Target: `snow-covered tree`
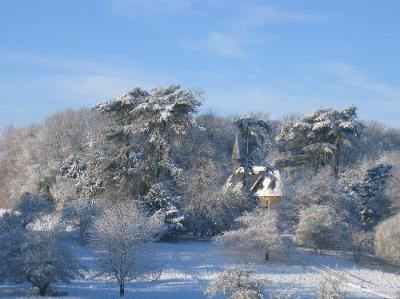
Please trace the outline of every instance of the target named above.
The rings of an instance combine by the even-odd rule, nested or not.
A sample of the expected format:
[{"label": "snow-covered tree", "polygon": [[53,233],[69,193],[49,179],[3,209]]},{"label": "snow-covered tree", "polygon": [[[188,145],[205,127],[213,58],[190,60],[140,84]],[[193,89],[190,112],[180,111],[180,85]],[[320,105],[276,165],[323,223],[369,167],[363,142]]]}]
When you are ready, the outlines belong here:
[{"label": "snow-covered tree", "polygon": [[284,196],[280,202],[276,207],[279,219],[279,226],[287,230],[292,231],[299,221],[300,211],[314,205],[319,205],[328,206],[334,209],[336,213],[343,217],[344,221],[353,222],[352,216],[350,212],[352,207],[352,196],[345,192],[330,171],[324,170],[316,174],[312,174],[302,171],[297,171],[295,175],[290,177],[282,175],[282,179],[285,180],[284,184]]},{"label": "snow-covered tree", "polygon": [[[59,171],[60,177],[65,179],[72,183],[75,188],[76,196],[82,199],[92,199],[103,191],[103,178],[101,173],[101,166],[97,165],[94,169],[88,165],[90,163],[85,163],[82,159],[71,154],[67,159],[63,161]],[[57,176],[55,180],[60,180]],[[59,193],[59,190],[55,191]],[[53,193],[57,195],[54,191]]]},{"label": "snow-covered tree", "polygon": [[277,220],[276,213],[272,210],[258,209],[254,211],[246,213],[235,221],[242,227],[236,230],[228,231],[218,238],[218,242],[230,248],[234,248],[241,254],[255,254],[269,260],[271,253],[282,251],[283,245],[281,238],[277,230]]},{"label": "snow-covered tree", "polygon": [[187,230],[184,224],[185,219],[185,215],[178,207],[179,203],[180,205],[181,198],[172,194],[172,192],[168,192],[167,188],[165,187],[163,183],[159,183],[153,185],[147,193],[146,195],[141,197],[140,201],[146,208],[151,213],[158,216],[163,220],[164,226],[164,233],[165,237],[171,237],[179,233],[181,233]]},{"label": "snow-covered tree", "polygon": [[26,226],[21,216],[17,214],[9,214],[1,216],[0,223],[0,258],[2,262],[0,264],[0,280],[10,280],[18,283],[29,282],[33,286],[38,288],[41,296],[49,295],[51,282],[62,281],[67,282],[80,275],[78,262],[73,258],[67,243],[62,241],[57,227],[47,229],[39,230],[30,225]]},{"label": "snow-covered tree", "polygon": [[24,236],[24,240],[21,248],[22,270],[21,276],[25,277],[33,286],[38,288],[41,296],[44,296],[48,294],[51,282],[62,281],[67,282],[79,275],[79,269],[77,261],[74,258],[68,248],[66,242],[62,242],[59,238],[58,232],[54,230],[45,231],[27,231]]},{"label": "snow-covered tree", "polygon": [[227,296],[232,299],[260,299],[264,298],[264,296],[266,281],[264,280],[251,277],[251,273],[247,270],[242,267],[235,267],[228,270],[219,275],[211,281],[205,293],[209,298],[213,298],[218,295],[222,295]]},{"label": "snow-covered tree", "polygon": [[371,252],[373,251],[374,235],[373,233],[360,230],[353,230],[351,233],[351,238],[352,242],[351,243],[351,247],[353,254],[354,261],[357,263],[359,262],[362,254],[364,253]]},{"label": "snow-covered tree", "polygon": [[375,238],[375,242],[376,254],[382,258],[386,260],[395,264],[400,265],[400,213],[385,220],[378,225],[376,231]]},{"label": "snow-covered tree", "polygon": [[[184,90],[177,86],[171,86],[167,88],[157,88],[150,91],[146,91],[139,88],[135,88],[127,94],[114,100],[97,105],[97,109],[102,112],[110,115],[116,121],[116,125],[112,128],[112,134],[123,144],[122,149],[128,159],[132,160],[135,156],[140,155],[141,157],[140,169],[143,174],[142,181],[142,188],[145,192],[150,188],[152,184],[157,183],[163,178],[168,177],[175,177],[180,171],[176,166],[170,155],[170,145],[169,141],[174,134],[183,134],[192,123],[193,116],[200,104],[196,99],[197,95],[194,91]],[[141,147],[136,149],[132,143],[134,135],[137,139],[141,141]]]},{"label": "snow-covered tree", "polygon": [[269,139],[268,133],[271,125],[265,118],[256,116],[247,116],[243,117],[239,117],[235,122],[239,130],[241,143],[240,148],[242,149],[241,154],[244,158],[244,165],[247,173],[249,170],[248,166],[255,165],[259,165],[260,161],[265,159],[267,152],[267,147]]},{"label": "snow-covered tree", "polygon": [[91,228],[94,220],[97,217],[101,214],[101,209],[99,205],[95,200],[83,199],[81,200],[73,200],[66,203],[62,208],[62,217],[64,222],[71,224],[79,231],[79,237],[81,242],[85,243],[89,240]]},{"label": "snow-covered tree", "polygon": [[392,151],[380,155],[379,163],[392,166],[391,172],[386,183],[385,187],[384,196],[388,201],[390,214],[395,214],[400,211],[400,182],[398,179],[400,176],[400,152]]},{"label": "snow-covered tree", "polygon": [[238,217],[242,212],[247,210],[253,206],[251,201],[246,198],[241,194],[230,192],[224,192],[222,189],[224,175],[213,162],[203,160],[179,182],[179,186],[185,200],[183,204],[183,209],[188,215],[187,224],[193,232],[203,234],[214,234],[230,228],[233,223],[234,219]]},{"label": "snow-covered tree", "polygon": [[22,268],[21,264],[20,253],[21,245],[23,241],[24,227],[22,217],[18,214],[14,212],[6,212],[0,216],[0,261],[1,259],[0,268],[0,281],[2,281],[19,277],[19,273],[20,268]]},{"label": "snow-covered tree", "polygon": [[345,190],[353,196],[355,203],[355,211],[360,223],[364,229],[372,229],[383,217],[389,213],[388,211],[390,204],[385,196],[385,188],[392,171],[392,165],[379,163],[368,169],[360,175],[351,170],[343,174],[341,178],[341,182]]},{"label": "snow-covered tree", "polygon": [[336,213],[334,209],[330,207],[318,205],[314,205],[301,211],[299,221],[296,232],[295,239],[298,244],[311,247],[315,249],[334,249],[342,247],[347,237],[347,229],[341,218]]},{"label": "snow-covered tree", "polygon": [[313,158],[317,172],[320,165],[324,166],[331,163],[335,174],[338,175],[340,170],[340,165],[341,153],[344,146],[351,146],[351,140],[358,135],[360,126],[356,121],[357,116],[356,111],[356,107],[352,106],[348,108],[340,111],[332,109],[320,109],[304,117],[297,120],[293,120],[288,122],[283,125],[277,139],[283,142],[287,143],[287,149],[297,154],[302,153],[309,155]]},{"label": "snow-covered tree", "polygon": [[105,208],[102,216],[96,218],[93,224],[92,241],[100,268],[100,274],[110,275],[116,279],[118,283],[121,297],[125,295],[125,286],[127,282],[147,277],[155,273],[154,262],[151,258],[150,243],[160,233],[160,224],[157,219],[146,217],[143,212],[139,210],[134,202],[128,201],[117,202]]},{"label": "snow-covered tree", "polygon": [[25,194],[20,200],[19,204],[17,208],[24,220],[25,225],[32,222],[37,219],[46,214],[49,214],[53,212],[55,207],[53,203],[48,199],[40,196],[36,194]]}]

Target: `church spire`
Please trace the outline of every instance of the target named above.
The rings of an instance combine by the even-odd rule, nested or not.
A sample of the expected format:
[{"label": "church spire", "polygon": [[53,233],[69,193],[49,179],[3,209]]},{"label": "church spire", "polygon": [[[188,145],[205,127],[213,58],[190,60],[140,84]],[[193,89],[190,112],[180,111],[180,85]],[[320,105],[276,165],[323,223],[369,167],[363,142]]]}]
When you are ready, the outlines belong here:
[{"label": "church spire", "polygon": [[235,173],[239,166],[240,167],[241,165],[241,157],[239,143],[239,139],[238,134],[236,134],[235,141],[234,146],[233,144],[232,159],[232,173]]}]

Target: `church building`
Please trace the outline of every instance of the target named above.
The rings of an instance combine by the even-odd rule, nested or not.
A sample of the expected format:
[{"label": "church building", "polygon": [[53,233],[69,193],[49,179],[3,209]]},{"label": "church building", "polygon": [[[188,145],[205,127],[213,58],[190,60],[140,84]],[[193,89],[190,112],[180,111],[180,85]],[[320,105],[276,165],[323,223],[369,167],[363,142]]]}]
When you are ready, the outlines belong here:
[{"label": "church building", "polygon": [[244,159],[239,146],[239,138],[236,136],[232,154],[232,172],[224,186],[224,191],[239,192],[249,194],[257,199],[258,205],[264,208],[268,208],[279,202],[283,195],[283,187],[279,170],[275,168],[275,166],[267,161],[262,162],[263,165],[253,166],[246,166],[246,159]]}]

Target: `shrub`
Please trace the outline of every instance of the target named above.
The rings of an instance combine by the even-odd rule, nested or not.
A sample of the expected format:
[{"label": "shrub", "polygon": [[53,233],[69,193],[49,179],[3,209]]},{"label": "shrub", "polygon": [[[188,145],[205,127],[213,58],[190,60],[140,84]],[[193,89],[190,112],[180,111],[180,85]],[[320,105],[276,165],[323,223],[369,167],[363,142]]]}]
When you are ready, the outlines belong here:
[{"label": "shrub", "polygon": [[347,237],[346,232],[346,228],[342,222],[342,219],[338,216],[332,207],[314,205],[300,212],[300,218],[295,237],[296,242],[302,245],[310,246],[317,250],[326,249],[336,249],[341,247]]},{"label": "shrub", "polygon": [[211,281],[205,293],[209,298],[213,298],[220,294],[221,295],[229,296],[229,298],[234,299],[260,299],[264,298],[265,281],[251,277],[250,273],[251,272],[241,267],[235,267],[224,272]]},{"label": "shrub", "polygon": [[400,265],[400,213],[385,220],[378,225],[375,236],[375,242],[376,254],[380,257],[390,262],[395,264]]}]

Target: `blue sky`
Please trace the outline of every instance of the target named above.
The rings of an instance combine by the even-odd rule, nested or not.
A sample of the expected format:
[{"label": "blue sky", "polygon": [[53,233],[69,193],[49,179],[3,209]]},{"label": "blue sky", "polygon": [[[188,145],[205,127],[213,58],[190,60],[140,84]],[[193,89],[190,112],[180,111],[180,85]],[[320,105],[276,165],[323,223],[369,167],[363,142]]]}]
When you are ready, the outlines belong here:
[{"label": "blue sky", "polygon": [[400,127],[400,1],[350,0],[278,0],[274,1],[194,0],[4,0],[0,2],[0,128],[12,123],[19,125],[39,121],[52,112],[67,108],[77,108],[94,104],[121,94],[135,86],[149,88],[162,85],[179,84],[186,88],[200,88],[204,90],[204,109],[223,114],[247,113],[261,111],[274,118],[291,113],[305,113],[320,107],[342,108],[355,103],[359,108],[359,116],[364,119],[374,119],[391,126]]}]

